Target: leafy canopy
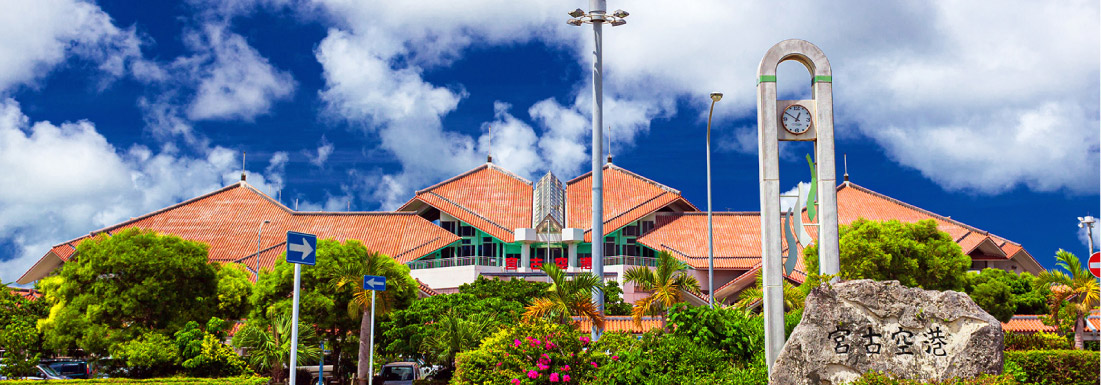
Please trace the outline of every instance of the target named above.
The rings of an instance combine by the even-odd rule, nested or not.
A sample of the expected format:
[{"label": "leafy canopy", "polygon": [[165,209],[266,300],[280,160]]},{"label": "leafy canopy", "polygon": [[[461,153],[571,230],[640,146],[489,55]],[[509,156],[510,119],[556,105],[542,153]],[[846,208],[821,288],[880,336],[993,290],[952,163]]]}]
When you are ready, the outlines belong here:
[{"label": "leafy canopy", "polygon": [[[967,271],[971,265],[970,257],[962,253],[960,247],[948,234],[937,229],[936,222],[930,219],[912,223],[894,220],[884,221],[871,221],[862,218],[840,228],[840,278],[848,280],[853,279],[896,280],[905,286],[936,290],[963,290]],[[819,269],[817,243],[804,249],[804,255],[810,275],[808,282],[819,281],[816,273]]]}]

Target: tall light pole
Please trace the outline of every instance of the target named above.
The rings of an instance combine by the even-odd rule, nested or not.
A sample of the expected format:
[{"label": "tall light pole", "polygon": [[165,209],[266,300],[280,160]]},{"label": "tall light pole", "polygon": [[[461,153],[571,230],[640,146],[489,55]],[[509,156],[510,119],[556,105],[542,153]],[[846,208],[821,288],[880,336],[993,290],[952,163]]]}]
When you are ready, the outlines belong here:
[{"label": "tall light pole", "polygon": [[257,244],[257,251],[255,259],[255,269],[254,271],[255,281],[258,285],[259,281],[260,261],[261,243],[261,236],[264,223],[265,224],[269,224],[271,220],[265,220],[259,225]]},{"label": "tall light pole", "polygon": [[722,99],[723,94],[719,92],[713,92],[709,95],[712,101],[709,112],[707,127],[707,135],[706,164],[707,174],[707,210],[708,232],[708,298],[710,307],[714,309],[714,261],[713,238],[712,205],[711,172],[710,142],[711,122],[715,103]]},{"label": "tall light pole", "polygon": [[1093,252],[1093,246],[1092,228],[1097,219],[1091,216],[1087,216],[1085,217],[1078,217],[1079,222],[1078,227],[1087,229],[1089,251],[1088,255],[1092,256]]},{"label": "tall light pole", "polygon": [[[586,13],[579,8],[568,13],[572,17],[566,23],[577,26],[584,24],[593,24],[594,42],[592,134],[592,267],[593,274],[600,280],[601,285],[593,290],[592,299],[600,314],[604,314],[604,304],[602,288],[603,282],[603,221],[602,128],[603,124],[602,109],[603,96],[602,91],[602,25],[606,22],[614,26],[626,24],[625,18],[630,14],[622,10],[617,10],[611,15],[606,14],[606,0],[590,0],[590,12]],[[598,340],[603,330],[594,324],[592,331],[592,340]]]}]

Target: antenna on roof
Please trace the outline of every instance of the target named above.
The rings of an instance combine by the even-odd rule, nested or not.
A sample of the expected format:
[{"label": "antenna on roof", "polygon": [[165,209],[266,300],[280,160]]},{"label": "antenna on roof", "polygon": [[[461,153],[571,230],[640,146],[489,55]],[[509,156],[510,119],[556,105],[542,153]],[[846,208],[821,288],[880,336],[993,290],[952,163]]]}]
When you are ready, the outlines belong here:
[{"label": "antenna on roof", "polygon": [[608,150],[607,163],[612,163],[613,156],[612,155],[612,136],[611,134],[612,132],[610,124],[608,127]]},{"label": "antenna on roof", "polygon": [[350,208],[350,198],[347,202],[347,211],[351,211]]},{"label": "antenna on roof", "polygon": [[844,165],[844,182],[849,182],[849,175],[847,171],[847,153],[845,153],[844,155],[843,153]]},{"label": "antenna on roof", "polygon": [[245,168],[245,159],[246,153],[244,150],[242,153],[242,167],[241,180],[243,183],[246,179]]},{"label": "antenna on roof", "polygon": [[295,200],[295,211],[298,211],[298,204],[299,200],[297,197]]},{"label": "antenna on roof", "polygon": [[489,144],[487,154],[487,163],[492,163],[492,126],[488,124],[488,140]]}]

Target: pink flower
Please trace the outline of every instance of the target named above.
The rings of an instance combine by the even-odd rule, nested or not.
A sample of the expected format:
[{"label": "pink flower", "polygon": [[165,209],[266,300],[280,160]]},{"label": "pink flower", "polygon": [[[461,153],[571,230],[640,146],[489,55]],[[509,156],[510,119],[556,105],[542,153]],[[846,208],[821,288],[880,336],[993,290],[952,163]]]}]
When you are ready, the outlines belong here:
[{"label": "pink flower", "polygon": [[528,377],[532,379],[535,379],[539,377],[539,373],[534,370],[530,370],[527,374]]},{"label": "pink flower", "polygon": [[570,377],[568,374],[563,376],[563,382],[570,382]]},{"label": "pink flower", "polygon": [[583,346],[588,344],[592,341],[591,340],[589,337],[585,336],[581,336],[579,339]]},{"label": "pink flower", "polygon": [[499,362],[495,365],[498,367],[502,366],[503,364],[503,362]]},{"label": "pink flower", "polygon": [[590,363],[594,368],[598,368],[598,364],[594,362],[590,362]]},{"label": "pink flower", "polygon": [[514,342],[513,346],[515,347],[519,347],[521,345],[521,341],[519,339],[515,339]]},{"label": "pink flower", "polygon": [[546,341],[545,345],[545,349],[549,350],[554,348],[557,345],[550,341]]},{"label": "pink flower", "polygon": [[513,378],[511,381],[512,384],[517,385],[521,383],[521,380],[517,378]]},{"label": "pink flower", "polygon": [[561,371],[568,372],[570,370],[570,366],[569,365],[565,365],[559,369],[563,370]]},{"label": "pink flower", "polygon": [[550,382],[559,382],[560,378],[558,373],[552,373],[549,378],[550,380]]},{"label": "pink flower", "polygon": [[612,356],[613,361],[614,360],[618,360],[619,357],[617,356]]},{"label": "pink flower", "polygon": [[537,366],[538,369],[542,371],[549,369],[549,366],[541,363],[538,363]]}]

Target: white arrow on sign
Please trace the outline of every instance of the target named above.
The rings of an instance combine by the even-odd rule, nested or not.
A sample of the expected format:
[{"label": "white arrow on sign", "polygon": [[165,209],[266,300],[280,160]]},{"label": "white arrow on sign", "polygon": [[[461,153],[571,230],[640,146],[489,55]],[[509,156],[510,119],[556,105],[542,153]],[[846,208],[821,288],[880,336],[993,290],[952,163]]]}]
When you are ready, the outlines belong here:
[{"label": "white arrow on sign", "polygon": [[368,287],[374,288],[380,286],[378,285],[384,282],[377,281],[375,278],[371,278],[371,279],[365,282]]},{"label": "white arrow on sign", "polygon": [[293,252],[297,252],[302,253],[302,258],[304,259],[314,251],[314,250],[309,244],[305,238],[301,239],[302,244],[296,244],[292,243],[288,245],[289,250]]}]

